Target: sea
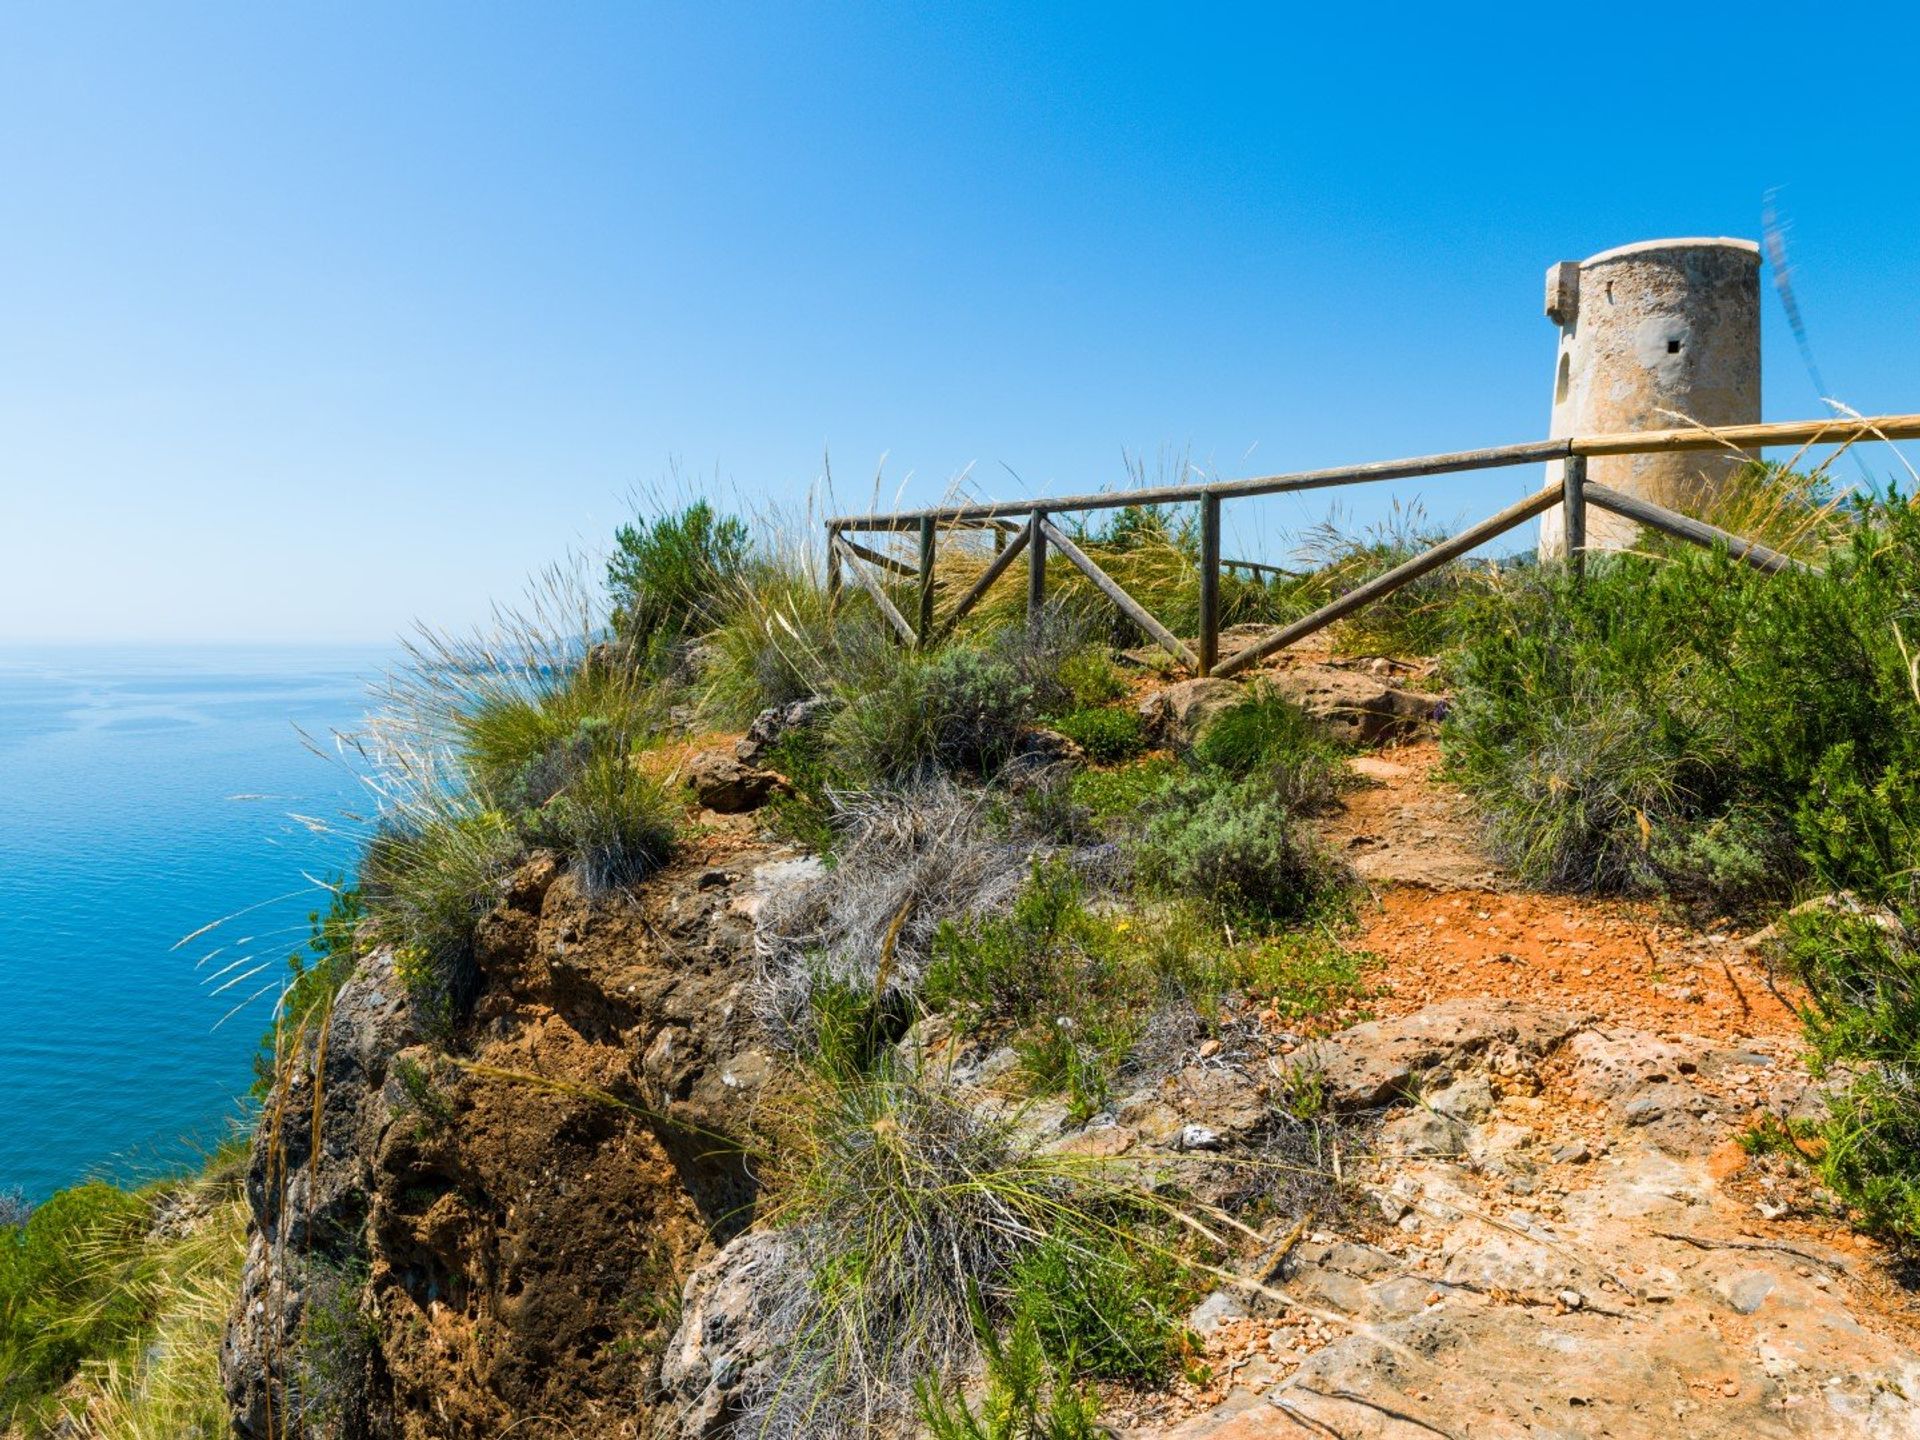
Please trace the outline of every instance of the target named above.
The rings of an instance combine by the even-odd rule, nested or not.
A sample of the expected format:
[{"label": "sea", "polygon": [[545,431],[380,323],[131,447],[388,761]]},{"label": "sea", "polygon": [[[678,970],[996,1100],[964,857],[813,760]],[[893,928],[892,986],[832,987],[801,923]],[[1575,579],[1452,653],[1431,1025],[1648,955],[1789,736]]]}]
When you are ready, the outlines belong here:
[{"label": "sea", "polygon": [[17,1189],[31,1202],[90,1177],[133,1182],[190,1167],[246,1120],[254,1056],[311,914],[329,898],[324,886],[350,869],[364,826],[365,788],[331,737],[358,728],[390,656],[374,648],[108,647],[0,647],[0,1195]]}]

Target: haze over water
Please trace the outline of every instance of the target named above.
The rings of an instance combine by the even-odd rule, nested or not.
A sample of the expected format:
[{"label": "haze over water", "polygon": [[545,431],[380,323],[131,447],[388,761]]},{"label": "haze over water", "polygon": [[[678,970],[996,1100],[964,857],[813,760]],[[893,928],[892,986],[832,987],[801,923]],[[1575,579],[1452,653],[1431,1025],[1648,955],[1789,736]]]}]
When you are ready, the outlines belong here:
[{"label": "haze over water", "polygon": [[[353,855],[347,838],[311,834],[289,812],[333,820],[360,803],[359,787],[345,768],[308,752],[294,725],[321,740],[334,728],[354,728],[366,707],[365,685],[386,658],[376,649],[196,647],[39,647],[0,646],[0,1191],[18,1186],[34,1199],[90,1175],[137,1176],[184,1163],[224,1134],[251,1082],[251,1058],[270,1017],[271,995],[217,1026],[232,1004],[285,973],[285,955],[305,944],[307,914],[326,899],[302,877],[337,872]],[[253,904],[260,907],[178,951],[174,943],[210,921]],[[269,968],[215,997],[210,991],[263,963]],[[206,977],[244,957],[252,958],[213,981]]]}]

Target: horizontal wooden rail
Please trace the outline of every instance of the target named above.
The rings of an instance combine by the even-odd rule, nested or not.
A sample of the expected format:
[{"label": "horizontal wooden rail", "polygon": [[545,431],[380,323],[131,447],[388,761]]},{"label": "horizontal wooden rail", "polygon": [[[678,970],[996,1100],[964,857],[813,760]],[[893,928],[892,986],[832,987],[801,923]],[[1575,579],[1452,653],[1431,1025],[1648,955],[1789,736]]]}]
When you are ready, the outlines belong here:
[{"label": "horizontal wooden rail", "polygon": [[917,530],[922,519],[932,518],[942,524],[975,524],[1034,513],[1093,510],[1168,503],[1190,503],[1209,493],[1225,499],[1561,460],[1573,455],[1630,455],[1725,449],[1752,449],[1776,445],[1834,444],[1920,438],[1920,415],[1900,415],[1620,433],[1566,438],[1247,479],[1105,491],[1063,497],[935,507],[883,514],[836,516],[824,522],[832,530]]},{"label": "horizontal wooden rail", "polygon": [[1808,569],[1803,562],[1709,524],[1588,480],[1585,485],[1585,498],[1588,503],[1708,548],[1724,544],[1731,556],[1769,573],[1791,568]]},{"label": "horizontal wooden rail", "polygon": [[[1218,663],[1210,673],[1223,677],[1238,673],[1340,619],[1547,510],[1560,501],[1563,487],[1558,482],[1529,496],[1484,521],[1370,580],[1296,621]],[[1595,487],[1588,485],[1589,499]]]},{"label": "horizontal wooden rail", "polygon": [[1771,446],[1845,444],[1876,440],[1920,439],[1920,415],[1907,415],[1847,418],[1619,433],[1573,438],[1572,453],[1590,456],[1650,454],[1723,449],[1749,450]]},{"label": "horizontal wooden rail", "polygon": [[1055,525],[1043,518],[1038,524],[1046,540],[1087,577],[1117,608],[1178,660],[1195,670],[1199,668],[1198,658],[1190,648],[1147,611]]},{"label": "horizontal wooden rail", "polygon": [[1570,440],[1558,439],[1527,444],[1237,480],[1105,491],[1063,497],[929,508],[891,513],[832,517],[824,523],[831,529],[886,530],[916,530],[922,518],[932,518],[943,524],[957,524],[1044,512],[1096,510],[1168,503],[1192,503],[1207,493],[1225,499],[1557,460],[1570,454]]},{"label": "horizontal wooden rail", "polygon": [[842,541],[848,551],[871,564],[901,576],[916,576],[918,572],[915,566],[892,556],[876,551],[843,536]]}]

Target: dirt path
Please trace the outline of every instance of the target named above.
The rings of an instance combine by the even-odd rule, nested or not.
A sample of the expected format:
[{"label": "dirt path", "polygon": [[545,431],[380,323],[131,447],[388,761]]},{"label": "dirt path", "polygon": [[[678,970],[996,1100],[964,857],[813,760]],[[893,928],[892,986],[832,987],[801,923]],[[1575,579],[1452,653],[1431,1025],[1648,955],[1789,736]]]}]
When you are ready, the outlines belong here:
[{"label": "dirt path", "polygon": [[1677,1030],[1726,1042],[1797,1041],[1799,1024],[1758,957],[1729,932],[1700,932],[1663,916],[1654,904],[1522,892],[1476,847],[1470,805],[1435,775],[1441,760],[1436,742],[1422,741],[1376,757],[1360,757],[1355,767],[1371,784],[1351,796],[1346,811],[1326,825],[1327,839],[1349,857],[1370,891],[1358,944],[1381,957],[1386,988],[1374,1007],[1381,1014],[1401,1014],[1452,998],[1489,996],[1528,1001],[1658,1033]]},{"label": "dirt path", "polygon": [[1437,776],[1438,747],[1425,741],[1356,762],[1369,784],[1323,830],[1369,886],[1357,942],[1382,959],[1373,1020],[1331,1037],[1308,1052],[1346,1106],[1387,1105],[1361,1186],[1378,1210],[1377,1224],[1307,1233],[1279,1280],[1291,1302],[1221,1295],[1206,1318],[1208,1375],[1153,1412],[1128,1416],[1140,1436],[1225,1440],[1270,1436],[1800,1437],[1920,1435],[1920,1310],[1879,1247],[1853,1233],[1800,1166],[1776,1155],[1752,1157],[1738,1142],[1759,1114],[1816,1113],[1795,1016],[1757,956],[1731,934],[1698,932],[1647,905],[1524,893],[1476,850],[1468,805]]}]

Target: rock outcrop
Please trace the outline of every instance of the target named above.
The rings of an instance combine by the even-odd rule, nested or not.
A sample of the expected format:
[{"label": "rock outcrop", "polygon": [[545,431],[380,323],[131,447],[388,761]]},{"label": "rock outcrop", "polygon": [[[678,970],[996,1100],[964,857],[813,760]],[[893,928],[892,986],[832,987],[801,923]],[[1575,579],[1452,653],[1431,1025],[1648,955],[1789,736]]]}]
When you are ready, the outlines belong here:
[{"label": "rock outcrop", "polygon": [[783,874],[782,853],[752,845],[720,868],[689,862],[667,871],[630,898],[592,901],[547,857],[523,867],[475,935],[478,996],[447,1038],[427,1048],[389,953],[366,956],[271,1104],[254,1143],[248,1184],[255,1225],[244,1280],[223,1351],[223,1373],[240,1436],[470,1437],[644,1434],[654,1409],[678,1402],[660,1390],[658,1371],[685,1276],[752,1219],[756,1186],[745,1159],[753,1107],[773,1070],[740,1003],[754,959],[755,913]]}]

